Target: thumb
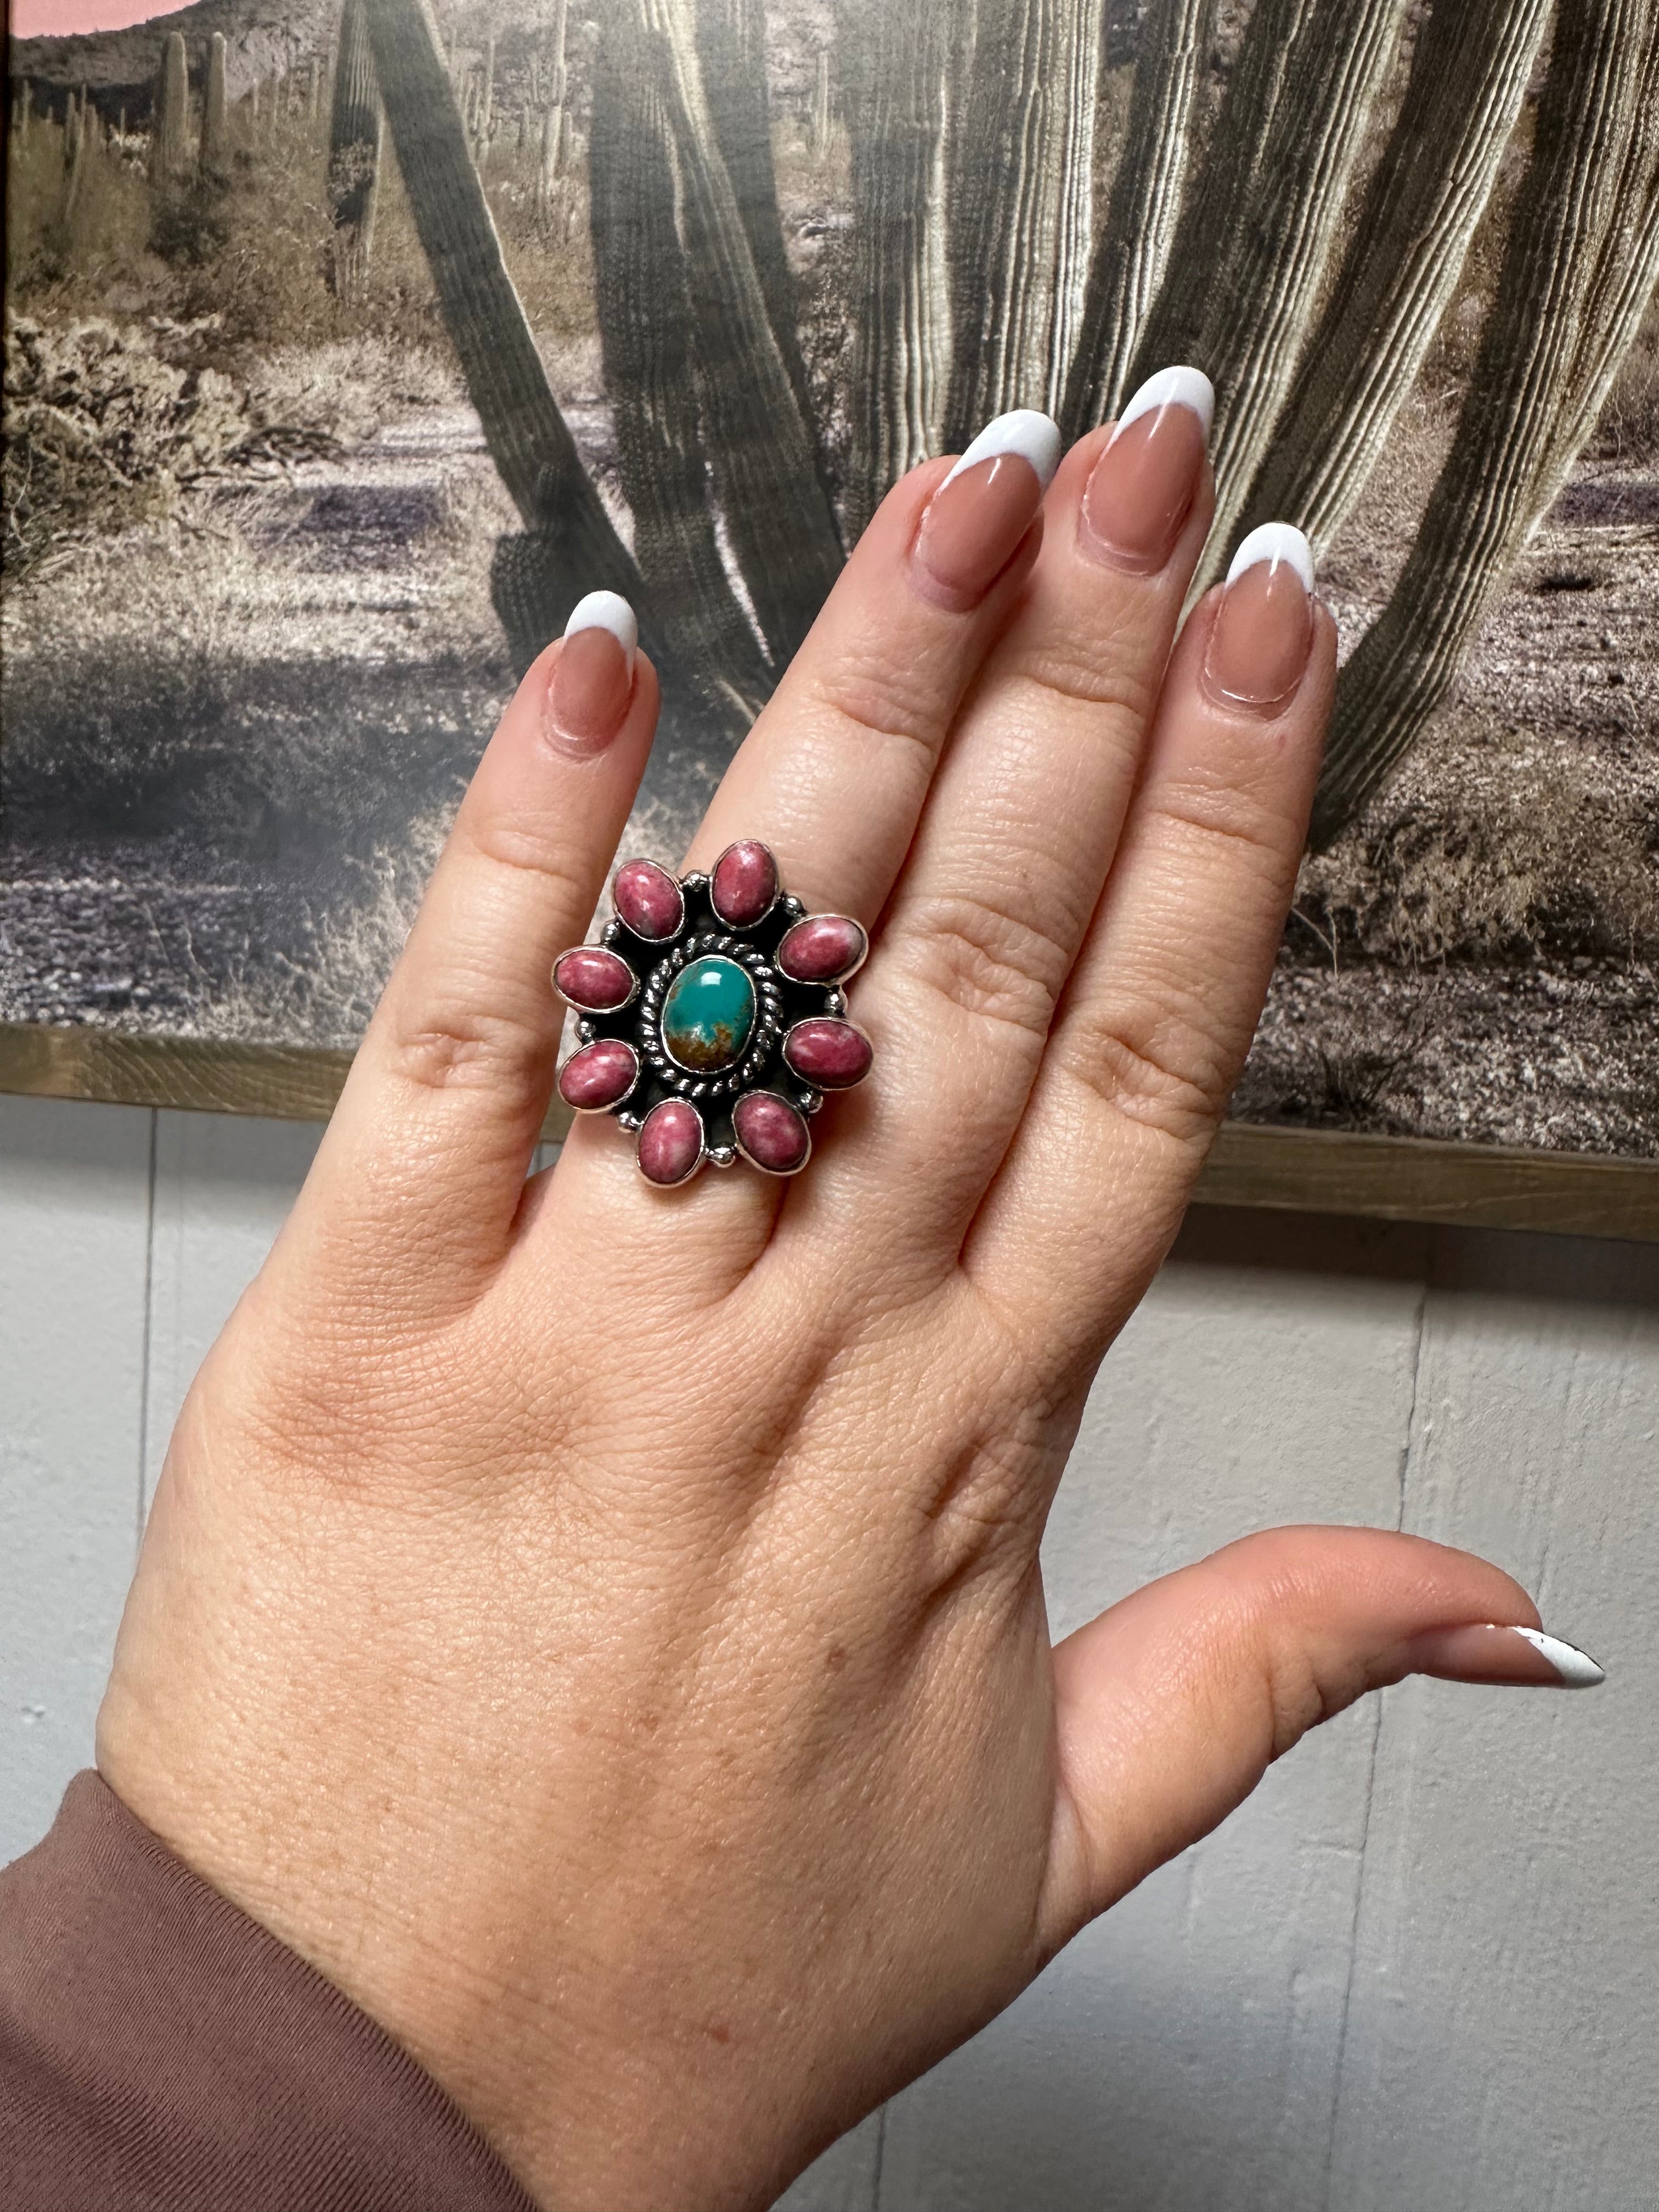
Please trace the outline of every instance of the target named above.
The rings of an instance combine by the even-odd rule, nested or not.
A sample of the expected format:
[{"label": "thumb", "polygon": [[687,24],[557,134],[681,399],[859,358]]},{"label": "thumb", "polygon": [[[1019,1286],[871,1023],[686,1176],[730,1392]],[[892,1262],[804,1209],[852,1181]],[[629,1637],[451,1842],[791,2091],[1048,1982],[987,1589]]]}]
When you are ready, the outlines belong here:
[{"label": "thumb", "polygon": [[1063,1641],[1054,1651],[1060,1783],[1044,1922],[1046,1947],[1054,1950],[1153,1869],[1218,1824],[1308,1729],[1345,1709],[1363,1693],[1418,1672],[1462,1681],[1591,1687],[1602,1671],[1575,1648],[1540,1634],[1536,1610],[1522,1589],[1498,1568],[1470,1554],[1413,1536],[1362,1528],[1300,1527],[1255,1534],[1139,1590]]}]

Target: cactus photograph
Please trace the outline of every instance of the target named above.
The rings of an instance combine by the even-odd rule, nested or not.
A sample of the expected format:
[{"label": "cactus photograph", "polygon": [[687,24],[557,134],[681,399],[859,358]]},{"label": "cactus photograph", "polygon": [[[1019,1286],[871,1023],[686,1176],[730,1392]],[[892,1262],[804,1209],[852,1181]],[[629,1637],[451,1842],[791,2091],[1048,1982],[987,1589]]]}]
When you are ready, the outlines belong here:
[{"label": "cactus photograph", "polygon": [[1215,384],[1216,520],[1195,592],[1256,522],[1282,518],[1308,533],[1342,641],[1336,710],[1296,899],[1234,1117],[1262,1125],[1659,1160],[1659,3],[1643,0],[12,0],[8,44],[0,733],[0,1023],[340,1054],[361,1036],[471,771],[516,679],[588,591],[623,592],[663,680],[663,723],[626,847],[676,866],[705,803],[890,484],[1006,408],[1042,407],[1077,438],[1166,362],[1194,362]]}]

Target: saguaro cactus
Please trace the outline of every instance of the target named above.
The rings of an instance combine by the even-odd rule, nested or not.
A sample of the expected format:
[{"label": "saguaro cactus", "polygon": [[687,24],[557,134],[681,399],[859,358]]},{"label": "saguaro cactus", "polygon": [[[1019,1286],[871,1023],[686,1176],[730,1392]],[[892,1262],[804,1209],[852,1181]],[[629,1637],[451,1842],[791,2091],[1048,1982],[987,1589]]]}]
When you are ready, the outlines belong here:
[{"label": "saguaro cactus", "polygon": [[947,179],[954,39],[960,12],[947,0],[914,0],[902,9],[880,0],[842,0],[836,51],[851,144],[854,231],[855,369],[848,397],[853,414],[852,468],[846,496],[848,534],[858,536],[890,484],[915,462],[941,449],[951,355],[951,301],[947,252]]},{"label": "saguaro cactus", "polygon": [[830,145],[831,122],[830,65],[828,47],[820,46],[816,55],[810,133],[811,150],[821,160]]},{"label": "saguaro cactus", "polygon": [[549,41],[547,71],[544,94],[535,207],[536,222],[544,229],[550,225],[562,163],[567,89],[566,43],[568,0],[556,0]]},{"label": "saguaro cactus", "polygon": [[1141,330],[1139,347],[1125,383],[1130,385],[1166,362],[1194,360],[1218,275],[1225,263],[1278,101],[1291,46],[1319,0],[1258,0],[1198,161],[1189,169],[1165,264],[1165,273]]},{"label": "saguaro cactus", "polygon": [[1064,400],[1063,425],[1073,438],[1115,414],[1127,392],[1128,373],[1167,266],[1186,179],[1194,106],[1214,31],[1218,0],[1165,0],[1145,29],[1137,66],[1125,150],[1113,184],[1107,216],[1091,268]]},{"label": "saguaro cactus", "polygon": [[1089,264],[1094,142],[1102,15],[1101,0],[981,0],[963,130],[967,158],[956,168],[951,228],[954,348],[945,431],[952,444],[962,444],[988,416],[1020,404],[1058,410],[1078,326]]},{"label": "saguaro cactus", "polygon": [[1535,61],[1548,15],[1547,0],[1460,0],[1460,5],[1437,4],[1419,29],[1400,115],[1353,226],[1343,269],[1305,348],[1277,441],[1263,463],[1248,501],[1247,521],[1283,517],[1298,524],[1322,553],[1351,510],[1379,456],[1459,279],[1470,240],[1487,203]]},{"label": "saguaro cactus", "polygon": [[72,94],[66,112],[64,145],[64,175],[59,220],[66,234],[72,222],[81,191],[85,166],[88,129],[88,112],[83,94],[78,100]]},{"label": "saguaro cactus", "polygon": [[211,37],[200,149],[200,168],[204,178],[215,182],[223,181],[230,173],[231,163],[228,120],[226,77],[226,40],[222,33],[216,33]]},{"label": "saguaro cactus", "polygon": [[[853,154],[855,349],[848,520],[856,530],[893,477],[1011,404],[1057,404],[1072,431],[1115,410],[1130,382],[1169,359],[1197,358],[1217,376],[1220,557],[1249,498],[1330,533],[1364,481],[1448,301],[1516,122],[1548,0],[1256,0],[1200,155],[1189,163],[1219,0],[1156,0],[1140,34],[1128,125],[1097,252],[1089,252],[1100,0],[837,0],[831,61]],[[646,637],[703,744],[739,730],[794,648],[841,565],[841,548],[823,488],[767,134],[761,0],[608,0],[600,20],[590,161],[600,334],[638,563],[624,550],[579,463],[504,267],[479,176],[495,91],[490,58],[453,83],[424,0],[356,0],[364,11],[414,217],[490,449],[527,527],[497,552],[495,594],[521,657],[550,635],[576,592],[609,582],[640,604]],[[1394,600],[1346,671],[1318,830],[1329,836],[1386,773],[1441,696],[1465,640],[1588,432],[1659,272],[1659,17],[1650,0],[1556,0],[1552,59],[1492,311],[1453,452]],[[568,119],[562,0],[531,88],[541,128],[537,213],[546,222]],[[1378,131],[1406,20],[1418,35],[1398,121]],[[1381,134],[1380,161],[1357,210],[1351,204],[1357,163]],[[821,79],[811,100],[814,144],[825,137]]]},{"label": "saguaro cactus", "polygon": [[150,148],[150,175],[157,187],[171,185],[188,170],[188,83],[185,52],[183,34],[173,31],[164,42],[155,97]]},{"label": "saguaro cactus", "polygon": [[1659,288],[1659,13],[1651,18],[1632,104],[1630,131],[1613,191],[1613,204],[1585,300],[1581,332],[1536,497],[1540,514],[1553,503],[1602,410],[1615,375]]},{"label": "saguaro cactus", "polygon": [[[1392,599],[1345,667],[1313,824],[1316,843],[1328,842],[1386,777],[1446,692],[1462,649],[1571,462],[1570,443],[1604,385],[1592,363],[1609,360],[1626,278],[1605,273],[1631,246],[1630,227],[1654,190],[1650,116],[1637,122],[1642,90],[1652,91],[1655,21],[1647,0],[1559,0],[1550,65],[1539,106],[1531,161],[1519,192],[1498,282],[1451,450]],[[1652,250],[1652,234],[1638,222],[1638,240]]]},{"label": "saguaro cactus", "polygon": [[769,693],[771,678],[753,631],[726,575],[716,534],[693,358],[691,281],[675,224],[679,188],[677,153],[667,113],[647,72],[604,65],[597,76],[592,120],[592,233],[606,387],[612,399],[623,488],[633,515],[635,555],[675,637],[718,671],[750,717]]},{"label": "saguaro cactus", "polygon": [[465,381],[498,472],[526,525],[530,542],[511,556],[513,573],[500,579],[516,645],[553,636],[575,599],[592,588],[614,588],[635,602],[648,650],[660,650],[651,640],[655,618],[635,564],[608,519],[551,392],[528,324],[503,262],[499,240],[472,160],[434,26],[423,0],[363,0],[378,82],[415,222]]},{"label": "saguaro cactus", "polygon": [[475,126],[475,161],[480,174],[483,174],[488,164],[493,126],[497,41],[493,31],[488,38],[480,88]]},{"label": "saguaro cactus", "polygon": [[343,300],[360,300],[366,287],[377,210],[384,118],[370,38],[366,0],[346,0],[340,28],[340,49],[335,79],[327,185],[333,235],[329,275],[331,289]]},{"label": "saguaro cactus", "polygon": [[777,199],[766,89],[763,0],[696,0],[696,58],[717,157],[725,169],[751,256],[767,321],[811,439],[810,405],[798,331],[794,281],[788,264]]},{"label": "saguaro cactus", "polygon": [[[1269,125],[1249,185],[1237,210],[1224,262],[1212,281],[1195,356],[1212,374],[1218,393],[1211,454],[1217,477],[1217,513],[1205,574],[1223,562],[1252,482],[1276,431],[1340,228],[1347,191],[1378,95],[1394,62],[1409,0],[1346,0],[1343,7],[1311,9],[1304,15],[1286,57]],[[1157,365],[1143,357],[1139,374]]]},{"label": "saguaro cactus", "polygon": [[[722,134],[739,152],[750,136],[726,98],[751,95],[725,82],[711,95],[699,58],[695,0],[618,0],[606,15],[600,66],[635,69],[652,82],[672,135],[680,182],[676,233],[691,271],[692,356],[713,489],[762,635],[775,664],[787,662],[804,636],[842,562],[842,549],[817,472],[817,455],[776,320],[786,313],[785,296],[764,281],[769,253],[755,199],[757,170],[739,165],[734,179],[722,149]],[[654,313],[653,302],[644,299],[635,312]]]}]

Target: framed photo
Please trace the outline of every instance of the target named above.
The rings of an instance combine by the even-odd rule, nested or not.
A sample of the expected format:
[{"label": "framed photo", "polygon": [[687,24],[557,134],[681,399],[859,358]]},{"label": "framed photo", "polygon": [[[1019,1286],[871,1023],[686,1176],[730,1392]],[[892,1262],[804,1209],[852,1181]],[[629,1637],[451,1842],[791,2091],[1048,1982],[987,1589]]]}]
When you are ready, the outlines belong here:
[{"label": "framed photo", "polygon": [[1200,1194],[1231,1201],[1659,1237],[1659,11],[1583,0],[13,0],[8,58],[0,910],[0,1088],[281,1115],[327,1112],[472,766],[517,676],[590,588],[623,591],[665,680],[664,724],[628,842],[671,864],[887,485],[1008,406],[1045,407],[1071,438],[1107,419],[1152,368],[1189,359],[1213,378],[1218,514],[1202,583],[1253,522],[1292,520],[1313,539],[1345,658],[1310,846],[1255,1048]]}]

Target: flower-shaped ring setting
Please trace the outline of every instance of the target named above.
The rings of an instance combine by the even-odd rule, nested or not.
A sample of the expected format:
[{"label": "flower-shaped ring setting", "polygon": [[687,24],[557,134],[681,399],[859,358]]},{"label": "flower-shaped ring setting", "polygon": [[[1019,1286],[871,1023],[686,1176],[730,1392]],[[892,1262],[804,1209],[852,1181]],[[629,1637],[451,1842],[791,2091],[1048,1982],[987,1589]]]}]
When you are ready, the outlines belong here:
[{"label": "flower-shaped ring setting", "polygon": [[724,1169],[741,1158],[768,1175],[791,1176],[805,1167],[812,1150],[809,1122],[828,1091],[852,1088],[870,1073],[871,1042],[848,1018],[844,986],[868,953],[865,929],[847,915],[806,913],[800,902],[783,892],[772,852],[755,839],[730,845],[709,871],[676,878],[648,859],[623,860],[611,880],[612,915],[596,945],[577,946],[560,956],[552,970],[555,987],[577,1013],[577,1045],[558,1073],[559,1096],[576,1112],[609,1112],[634,1135],[639,1171],[659,1188],[687,1182],[706,1162]]}]

